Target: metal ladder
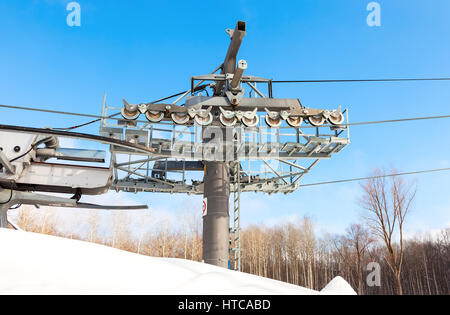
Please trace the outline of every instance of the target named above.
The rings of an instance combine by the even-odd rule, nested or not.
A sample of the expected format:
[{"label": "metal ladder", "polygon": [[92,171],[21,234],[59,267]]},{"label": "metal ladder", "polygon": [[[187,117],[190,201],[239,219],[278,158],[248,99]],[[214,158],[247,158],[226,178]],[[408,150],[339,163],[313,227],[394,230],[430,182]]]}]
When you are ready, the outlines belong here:
[{"label": "metal ladder", "polygon": [[235,164],[235,173],[234,175],[235,179],[234,181],[236,189],[234,190],[233,197],[233,206],[234,210],[233,215],[233,226],[231,230],[233,237],[233,239],[230,250],[233,256],[233,260],[232,269],[236,271],[241,271],[241,239],[240,216],[240,195],[241,191],[240,182],[240,164],[238,160]]}]

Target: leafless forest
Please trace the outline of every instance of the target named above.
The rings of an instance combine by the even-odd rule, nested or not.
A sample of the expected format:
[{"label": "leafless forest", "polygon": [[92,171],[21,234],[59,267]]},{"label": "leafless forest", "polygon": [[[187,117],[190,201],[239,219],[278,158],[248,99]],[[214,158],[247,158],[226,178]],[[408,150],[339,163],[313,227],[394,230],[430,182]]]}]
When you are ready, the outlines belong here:
[{"label": "leafless forest", "polygon": [[[346,279],[359,294],[415,294],[426,295],[450,293],[450,227],[438,234],[404,238],[403,225],[415,195],[415,186],[398,178],[389,178],[377,178],[364,184],[361,207],[366,215],[358,224],[350,225],[344,235],[327,235],[318,237],[312,220],[307,217],[291,222],[270,227],[258,225],[250,226],[242,230],[242,268],[244,272],[279,280],[318,290],[322,289],[332,278],[339,275]],[[202,244],[201,217],[197,211],[184,211],[178,215],[175,223],[167,219],[153,217],[151,212],[141,213],[138,217],[121,212],[112,213],[107,221],[96,211],[86,212],[72,220],[62,220],[60,213],[55,210],[41,210],[30,207],[21,207],[16,218],[17,223],[23,230],[94,242],[145,255],[164,257],[173,257],[201,261]],[[377,267],[380,271],[377,279]]]}]

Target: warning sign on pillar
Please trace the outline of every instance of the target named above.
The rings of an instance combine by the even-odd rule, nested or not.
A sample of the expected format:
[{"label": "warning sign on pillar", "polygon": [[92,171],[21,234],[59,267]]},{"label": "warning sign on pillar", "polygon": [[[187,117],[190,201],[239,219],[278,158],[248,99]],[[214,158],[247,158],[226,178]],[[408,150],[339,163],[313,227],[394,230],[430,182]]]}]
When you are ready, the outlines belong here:
[{"label": "warning sign on pillar", "polygon": [[207,214],[207,198],[205,198],[203,199],[202,210],[202,216],[208,215]]}]

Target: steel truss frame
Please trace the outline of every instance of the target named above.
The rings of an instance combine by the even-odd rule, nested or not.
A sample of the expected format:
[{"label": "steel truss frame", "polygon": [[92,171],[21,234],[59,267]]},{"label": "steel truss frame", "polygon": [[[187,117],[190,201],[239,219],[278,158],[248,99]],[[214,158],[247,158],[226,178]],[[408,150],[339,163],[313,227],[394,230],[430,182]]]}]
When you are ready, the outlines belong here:
[{"label": "steel truss frame", "polygon": [[[239,126],[227,128],[221,127],[212,127],[212,133],[219,132],[217,139],[233,139],[229,141],[211,141],[207,143],[203,141],[204,127],[196,124],[190,125],[178,125],[166,122],[154,123],[142,121],[120,121],[106,118],[101,121],[100,134],[151,149],[152,153],[148,154],[120,146],[110,145],[111,165],[113,172],[112,189],[117,191],[204,194],[203,179],[192,179],[192,173],[203,170],[198,165],[192,168],[193,161],[219,161],[240,162],[241,171],[238,184],[231,175],[230,191],[276,193],[290,193],[298,189],[300,180],[322,159],[329,159],[334,154],[342,151],[349,143],[349,129],[345,126],[341,127],[331,126],[294,128],[287,126],[271,128],[262,124],[260,119],[258,126],[250,128]],[[121,108],[108,106],[103,102],[102,117],[108,117],[119,112]],[[344,113],[348,123],[348,109]],[[221,132],[230,134],[223,138]],[[169,165],[175,163],[179,164],[174,168]]]}]

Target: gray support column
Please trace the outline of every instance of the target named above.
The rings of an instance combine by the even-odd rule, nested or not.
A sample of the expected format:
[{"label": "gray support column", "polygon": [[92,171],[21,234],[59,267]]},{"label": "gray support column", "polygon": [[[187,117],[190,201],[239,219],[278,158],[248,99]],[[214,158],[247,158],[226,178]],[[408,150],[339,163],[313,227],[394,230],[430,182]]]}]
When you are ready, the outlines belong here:
[{"label": "gray support column", "polygon": [[0,228],[7,228],[8,223],[7,222],[7,216],[8,206],[6,205],[0,205]]},{"label": "gray support column", "polygon": [[[229,198],[230,194],[229,163],[225,161],[226,151],[223,157],[223,162],[205,162],[204,189],[204,197],[207,198],[207,213],[203,218],[203,262],[227,268],[229,259]],[[243,39],[246,35],[246,23],[243,21],[238,21],[234,30],[228,30],[231,40],[223,65],[221,74],[235,73],[237,55]],[[215,141],[215,143],[228,140],[226,128],[215,127],[210,126],[206,136],[203,142]],[[224,86],[223,82],[217,82],[214,93],[214,95],[221,95]],[[221,128],[221,132],[213,132]]]},{"label": "gray support column", "polygon": [[227,162],[206,162],[206,169],[204,179],[204,197],[207,198],[207,213],[203,218],[203,259],[205,263],[211,264],[227,268],[229,257],[229,197],[230,193],[229,178],[229,166]]}]

